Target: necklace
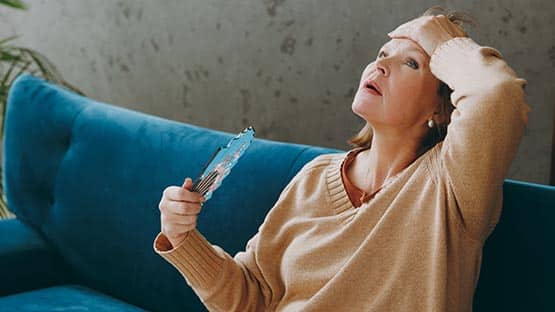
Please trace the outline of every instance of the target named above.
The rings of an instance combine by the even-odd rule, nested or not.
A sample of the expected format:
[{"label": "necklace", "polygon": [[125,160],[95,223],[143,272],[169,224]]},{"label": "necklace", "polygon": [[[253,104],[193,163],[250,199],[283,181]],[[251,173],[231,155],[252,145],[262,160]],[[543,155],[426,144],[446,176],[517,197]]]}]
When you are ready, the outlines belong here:
[{"label": "necklace", "polygon": [[[360,200],[362,202],[364,202],[364,198],[368,195],[373,195],[377,193],[389,184],[400,172],[398,173],[385,179],[381,186],[375,190],[371,193],[366,193],[365,189],[364,191],[363,189]],[[365,186],[369,185],[368,184],[368,178],[366,182],[365,181]],[[369,176],[369,169],[367,172],[367,176]]]},{"label": "necklace", "polygon": [[[384,188],[394,180],[403,170],[400,170],[400,171],[393,175],[385,179],[381,186],[377,189],[372,192],[373,193],[368,193],[367,194],[365,190],[362,190],[362,193],[360,198],[360,202],[364,202],[364,198],[368,195],[373,195],[377,193]],[[370,167],[368,164],[365,178],[365,182],[364,186],[367,187],[369,182],[369,177]]]}]

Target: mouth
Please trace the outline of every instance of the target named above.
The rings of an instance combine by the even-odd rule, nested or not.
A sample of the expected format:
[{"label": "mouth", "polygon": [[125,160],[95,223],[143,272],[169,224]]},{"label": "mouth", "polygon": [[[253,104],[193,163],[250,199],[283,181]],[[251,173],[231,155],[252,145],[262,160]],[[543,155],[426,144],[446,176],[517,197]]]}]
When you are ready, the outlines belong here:
[{"label": "mouth", "polygon": [[380,96],[382,96],[382,93],[379,87],[374,80],[367,80],[364,85],[364,88],[369,91],[373,93],[377,93]]}]

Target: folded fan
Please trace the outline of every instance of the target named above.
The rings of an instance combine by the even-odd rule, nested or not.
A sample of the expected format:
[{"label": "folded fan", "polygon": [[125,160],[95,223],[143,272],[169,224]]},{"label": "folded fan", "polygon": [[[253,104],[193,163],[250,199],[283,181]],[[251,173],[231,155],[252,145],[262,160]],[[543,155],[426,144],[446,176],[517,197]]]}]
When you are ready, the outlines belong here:
[{"label": "folded fan", "polygon": [[199,193],[204,197],[206,201],[211,198],[214,191],[220,186],[222,181],[226,177],[253,140],[255,132],[254,127],[250,126],[231,139],[225,147],[219,147],[205,165],[198,179],[193,184],[192,190]]}]

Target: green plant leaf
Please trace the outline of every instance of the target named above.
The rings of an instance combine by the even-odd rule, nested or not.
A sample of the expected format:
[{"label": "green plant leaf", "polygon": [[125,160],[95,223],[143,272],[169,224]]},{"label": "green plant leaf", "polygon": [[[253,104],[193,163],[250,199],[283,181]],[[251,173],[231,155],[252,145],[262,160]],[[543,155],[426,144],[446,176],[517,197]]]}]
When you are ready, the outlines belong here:
[{"label": "green plant leaf", "polygon": [[85,95],[82,91],[65,80],[59,72],[54,64],[49,61],[44,55],[37,51],[31,49],[18,47],[21,51],[25,52],[33,58],[40,70],[45,76],[45,78],[57,83],[68,88],[76,93],[81,95]]},{"label": "green plant leaf", "polygon": [[21,56],[18,52],[18,54],[11,53],[13,52],[7,49],[1,49],[0,47],[0,62],[4,61],[8,61],[10,62],[16,60],[14,61],[19,61],[21,60]]},{"label": "green plant leaf", "polygon": [[19,0],[0,0],[0,5],[3,5],[17,9],[27,10],[27,5],[23,2]]},{"label": "green plant leaf", "polygon": [[[12,36],[0,40],[0,118],[1,122],[0,133],[0,138],[3,138],[3,127],[5,120],[5,113],[7,102],[8,93],[12,83],[16,78],[24,72],[27,72],[33,75],[38,76],[42,75],[43,78],[68,88],[78,94],[86,95],[77,88],[66,81],[59,72],[54,64],[49,61],[45,56],[38,52],[31,49],[16,46],[8,45],[6,43],[19,37],[20,36]],[[0,182],[0,219],[16,217],[9,210],[4,192]],[[0,5],[4,5],[19,9],[27,9],[27,6],[21,0],[0,0]],[[3,70],[3,63],[9,63],[9,68],[4,74]],[[0,177],[2,168],[0,166]],[[17,73],[13,73],[17,70]]]},{"label": "green plant leaf", "polygon": [[[0,83],[0,87],[5,87],[8,80],[12,72],[17,66],[17,60],[13,60],[11,64],[10,63],[10,67],[7,72],[4,76],[4,77]],[[28,64],[30,64],[29,62]]]},{"label": "green plant leaf", "polygon": [[19,35],[16,35],[2,39],[0,39],[0,45],[1,45],[7,42],[15,39],[19,37]]},{"label": "green plant leaf", "polygon": [[32,58],[35,63],[39,68],[45,77],[47,79],[52,81],[56,83],[61,83],[63,80],[57,69],[45,56],[38,52],[31,49],[25,48],[19,48],[19,50]]},{"label": "green plant leaf", "polygon": [[[9,211],[5,195],[3,189],[2,185],[0,183],[0,219],[14,218],[15,216]],[[2,174],[2,169],[0,166],[0,177]]]}]

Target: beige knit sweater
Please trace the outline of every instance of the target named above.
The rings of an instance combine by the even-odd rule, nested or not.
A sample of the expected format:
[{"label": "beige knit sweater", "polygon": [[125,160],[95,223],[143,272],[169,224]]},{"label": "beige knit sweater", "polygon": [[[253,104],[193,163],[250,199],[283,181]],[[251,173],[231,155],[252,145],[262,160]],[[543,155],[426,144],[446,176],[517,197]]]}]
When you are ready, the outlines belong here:
[{"label": "beige knit sweater", "polygon": [[517,77],[496,49],[480,46],[470,38],[454,38],[439,46],[432,56],[430,66],[433,74],[453,88],[452,101],[456,106],[446,139],[414,161],[372,199],[358,208],[352,207],[341,179],[340,166],[347,153],[322,154],[305,165],[286,187],[258,230],[246,245],[246,249],[233,257],[216,245],[211,244],[197,229],[189,232],[183,243],[173,248],[161,232],[154,241],[154,249],[178,270],[210,311],[471,311],[473,295],[479,276],[483,244],[499,219],[502,202],[502,183],[517,150],[530,109],[524,98],[525,80]]}]

